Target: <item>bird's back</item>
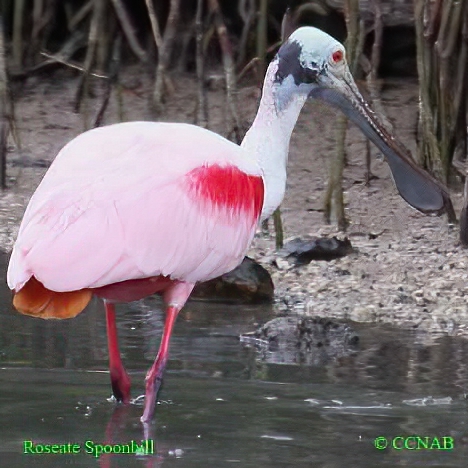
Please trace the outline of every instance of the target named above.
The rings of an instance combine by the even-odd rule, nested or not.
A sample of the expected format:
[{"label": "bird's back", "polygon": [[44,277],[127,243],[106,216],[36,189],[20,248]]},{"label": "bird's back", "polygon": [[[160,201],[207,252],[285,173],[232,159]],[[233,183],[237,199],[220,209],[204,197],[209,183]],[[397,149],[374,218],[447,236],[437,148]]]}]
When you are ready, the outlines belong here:
[{"label": "bird's back", "polygon": [[80,189],[93,190],[102,190],[110,194],[128,187],[132,187],[150,178],[153,184],[165,183],[201,165],[217,164],[232,164],[248,174],[261,175],[258,166],[240,147],[215,133],[194,125],[180,123],[148,122],[126,122],[97,128],[81,134],[69,142],[58,154],[32,198],[31,203],[37,197],[42,197],[51,191],[56,192],[59,187],[67,186],[69,191],[75,191]]}]

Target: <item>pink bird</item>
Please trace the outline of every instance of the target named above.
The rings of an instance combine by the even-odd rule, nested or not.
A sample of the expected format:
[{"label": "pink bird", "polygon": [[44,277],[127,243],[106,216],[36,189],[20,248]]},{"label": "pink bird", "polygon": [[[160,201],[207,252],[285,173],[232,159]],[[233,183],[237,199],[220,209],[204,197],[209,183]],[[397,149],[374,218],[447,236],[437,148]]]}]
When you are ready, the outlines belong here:
[{"label": "pink bird", "polygon": [[66,145],[59,153],[31,199],[24,215],[8,268],[8,285],[14,292],[13,306],[20,312],[42,318],[71,318],[80,313],[94,295],[103,298],[106,312],[111,382],[115,397],[127,404],[130,398],[130,381],[122,363],[118,346],[114,303],[138,300],[154,293],[161,294],[167,307],[165,325],[158,354],[146,377],[145,405],[142,422],[150,422],[168,356],[169,342],[176,317],[186,302],[195,284],[225,274],[240,264],[253,239],[259,219],[268,217],[282,201],[286,184],[286,168],[290,137],[301,109],[308,98],[323,99],[342,109],[386,155],[400,193],[407,202],[423,212],[443,212],[447,197],[444,188],[411,161],[399,145],[381,126],[359,93],[346,64],[344,47],[330,36],[313,27],[304,27],[295,31],[283,45],[268,68],[257,116],[240,147],[211,131],[187,124],[140,122],[121,123],[91,130],[80,135]]}]

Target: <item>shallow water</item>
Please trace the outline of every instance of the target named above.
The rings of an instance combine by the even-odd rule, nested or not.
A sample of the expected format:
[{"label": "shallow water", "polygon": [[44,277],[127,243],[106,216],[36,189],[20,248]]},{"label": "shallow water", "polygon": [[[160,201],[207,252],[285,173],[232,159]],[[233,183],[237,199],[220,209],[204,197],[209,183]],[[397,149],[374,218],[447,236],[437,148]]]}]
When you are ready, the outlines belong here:
[{"label": "shallow water", "polygon": [[[138,402],[125,408],[107,400],[110,395],[104,316],[101,304],[97,301],[75,320],[59,322],[37,320],[15,314],[10,307],[10,293],[1,285],[0,373],[0,467],[34,466],[217,467],[348,467],[365,468],[405,466],[420,467],[466,467],[468,458],[468,413],[465,395],[468,391],[468,342],[447,336],[433,341],[419,334],[376,325],[352,324],[361,337],[358,353],[318,368],[281,364],[266,364],[259,360],[255,350],[243,347],[238,335],[273,317],[271,308],[190,303],[179,317],[171,347],[171,358],[151,434],[154,445],[154,455],[126,454],[96,457],[86,452],[98,444],[128,444],[133,440],[140,442],[144,435],[139,420],[143,408]],[[163,313],[158,299],[148,300],[119,308],[119,333],[124,359],[132,379],[134,396],[143,394],[145,373],[156,353],[163,322]],[[392,438],[412,436],[438,438],[439,445],[444,446],[443,437],[453,438],[454,450],[430,449],[414,450],[390,448],[379,450],[374,447],[375,439],[383,435],[392,445]],[[66,455],[23,454],[25,441],[41,444],[79,444],[78,453]],[[396,439],[395,445],[400,448],[405,439]]]}]

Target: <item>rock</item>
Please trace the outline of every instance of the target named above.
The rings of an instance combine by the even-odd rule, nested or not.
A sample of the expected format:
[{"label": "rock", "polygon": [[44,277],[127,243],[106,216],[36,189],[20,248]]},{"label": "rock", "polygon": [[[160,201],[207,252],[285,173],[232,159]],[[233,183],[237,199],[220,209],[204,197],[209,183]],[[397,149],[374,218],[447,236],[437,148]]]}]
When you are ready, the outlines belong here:
[{"label": "rock", "polygon": [[273,299],[274,291],[274,286],[270,275],[267,270],[249,257],[245,257],[242,263],[234,270],[222,276],[203,283],[198,284],[191,295],[191,299],[206,300],[217,302],[238,303],[253,303],[268,302]]},{"label": "rock", "polygon": [[294,259],[295,265],[302,265],[310,263],[313,260],[331,260],[345,256],[353,252],[354,250],[348,238],[341,240],[335,237],[330,238],[322,238],[308,239],[304,240],[299,238],[294,239],[286,243],[283,248],[278,253],[280,256]]},{"label": "rock", "polygon": [[302,363],[315,366],[323,366],[331,360],[353,354],[357,351],[359,340],[358,334],[347,324],[320,317],[279,317],[268,322],[254,332],[241,335],[241,341],[246,344],[255,345],[261,353],[262,359],[270,363],[295,364]]}]

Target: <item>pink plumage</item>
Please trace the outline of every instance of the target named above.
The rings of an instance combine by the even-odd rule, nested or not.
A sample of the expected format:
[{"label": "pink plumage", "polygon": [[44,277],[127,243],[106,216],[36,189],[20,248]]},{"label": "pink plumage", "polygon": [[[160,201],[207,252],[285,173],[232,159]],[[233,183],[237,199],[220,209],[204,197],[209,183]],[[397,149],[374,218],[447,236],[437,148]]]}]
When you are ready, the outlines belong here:
[{"label": "pink plumage", "polygon": [[[258,164],[247,158],[240,147],[213,133],[192,125],[142,122],[132,122],[94,129],[79,136],[62,149],[31,199],[21,225],[8,270],[8,283],[11,289],[20,290],[33,274],[45,287],[54,291],[70,291],[88,288],[96,288],[121,281],[162,275],[192,283],[207,280],[231,270],[240,263],[252,240],[263,201],[263,185]],[[219,200],[220,183],[230,187]],[[210,198],[210,191],[218,196]]]},{"label": "pink plumage", "polygon": [[147,376],[144,422],[151,419],[159,386],[167,360],[169,341],[176,316],[187,300],[196,282],[210,279],[228,272],[240,264],[253,238],[263,204],[264,186],[260,167],[242,148],[211,132],[192,125],[142,122],[131,122],[94,129],[75,138],[61,150],[31,199],[23,219],[10,261],[7,277],[10,288],[15,291],[14,305],[20,312],[45,318],[70,318],[81,312],[94,294],[105,299],[111,380],[114,396],[126,403],[130,397],[130,381],[122,363],[118,346],[114,302],[133,301],[155,293],[161,293],[167,306],[167,317],[159,353]]}]

